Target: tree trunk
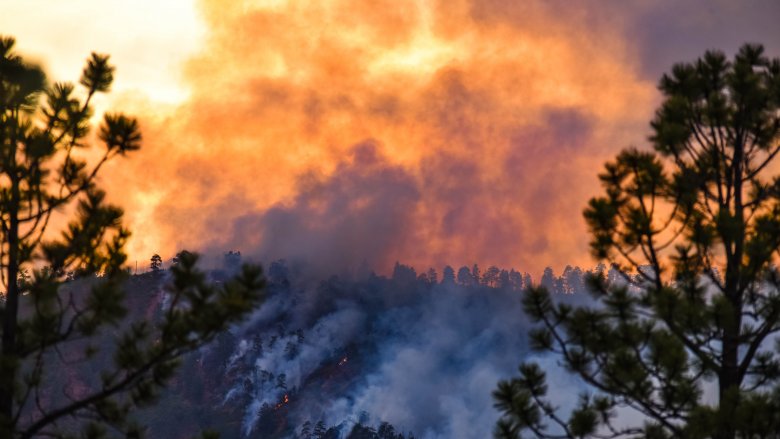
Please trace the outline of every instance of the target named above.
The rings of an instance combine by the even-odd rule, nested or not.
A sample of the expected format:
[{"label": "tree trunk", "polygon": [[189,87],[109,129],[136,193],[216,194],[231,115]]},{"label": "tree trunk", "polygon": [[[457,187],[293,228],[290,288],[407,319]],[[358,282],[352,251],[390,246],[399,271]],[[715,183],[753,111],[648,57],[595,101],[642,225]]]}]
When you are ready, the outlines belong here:
[{"label": "tree trunk", "polygon": [[[734,439],[736,434],[734,426],[736,411],[740,401],[740,393],[741,379],[739,371],[739,353],[742,313],[742,284],[741,273],[744,248],[745,232],[744,208],[742,196],[743,176],[743,142],[738,139],[734,145],[734,154],[732,158],[731,177],[733,179],[734,197],[733,213],[736,223],[734,236],[724,236],[724,245],[734,244],[732,251],[726,250],[727,260],[725,289],[724,293],[731,308],[723,328],[721,369],[719,373],[719,430],[716,434],[716,439]],[[730,212],[731,206],[724,206]]]},{"label": "tree trunk", "polygon": [[2,356],[0,363],[0,435],[0,439],[5,439],[6,435],[10,436],[13,429],[13,412],[14,390],[18,367],[17,346],[17,329],[19,305],[19,287],[17,279],[19,270],[19,220],[18,216],[20,197],[19,183],[16,174],[14,156],[11,160],[13,165],[11,171],[12,180],[11,185],[11,200],[9,208],[9,228],[7,232],[8,256],[8,263],[6,274],[7,287],[5,308],[3,313]]},{"label": "tree trunk", "polygon": [[722,366],[719,375],[719,413],[717,439],[735,439],[734,422],[739,401],[739,389],[741,384],[740,380],[738,358],[739,336],[739,329],[741,325],[739,321],[740,308],[733,304],[734,308],[731,319],[724,327]]}]

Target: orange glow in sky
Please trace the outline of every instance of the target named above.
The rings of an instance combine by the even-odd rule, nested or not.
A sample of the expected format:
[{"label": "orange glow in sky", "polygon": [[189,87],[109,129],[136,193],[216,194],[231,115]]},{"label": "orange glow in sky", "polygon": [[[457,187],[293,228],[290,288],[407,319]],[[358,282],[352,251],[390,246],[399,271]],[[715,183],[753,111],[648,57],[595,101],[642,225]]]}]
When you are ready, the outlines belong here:
[{"label": "orange glow in sky", "polygon": [[[102,179],[112,198],[126,208],[126,219],[134,235],[129,247],[131,258],[146,261],[153,252],[168,258],[183,248],[216,252],[234,249],[259,258],[307,258],[322,261],[324,270],[350,269],[365,263],[384,273],[398,260],[420,268],[470,264],[513,266],[536,274],[549,264],[560,270],[566,264],[591,265],[581,212],[588,198],[598,192],[596,174],[604,161],[629,144],[643,145],[658,97],[654,83],[670,62],[687,60],[714,46],[728,50],[747,40],[770,42],[778,31],[756,25],[762,14],[735,19],[739,35],[724,34],[721,21],[738,15],[727,2],[708,2],[710,13],[692,18],[682,13],[670,14],[660,2],[642,1],[605,10],[604,3],[548,1],[513,2],[452,0],[388,1],[203,0],[196,4],[186,1],[136,1],[15,2],[1,1],[0,30],[18,39],[18,50],[43,62],[54,79],[75,80],[89,51],[110,53],[118,71],[113,94],[99,105],[132,113],[141,118],[145,140],[143,151],[110,167]],[[682,42],[672,47],[662,39],[679,34]]]}]

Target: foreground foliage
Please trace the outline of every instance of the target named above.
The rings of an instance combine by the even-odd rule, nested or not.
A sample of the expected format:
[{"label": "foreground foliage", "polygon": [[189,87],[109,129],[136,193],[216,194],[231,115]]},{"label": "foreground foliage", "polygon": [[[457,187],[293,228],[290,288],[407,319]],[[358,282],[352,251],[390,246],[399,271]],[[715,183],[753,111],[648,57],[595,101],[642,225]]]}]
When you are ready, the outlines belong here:
[{"label": "foreground foliage", "polygon": [[[80,80],[80,89],[69,83],[47,84],[43,71],[14,54],[12,38],[0,38],[0,278],[3,288],[0,310],[2,349],[0,356],[0,438],[141,436],[142,428],[129,419],[133,409],[153,402],[159,390],[171,378],[181,356],[205,344],[260,303],[265,280],[259,267],[245,266],[237,277],[218,286],[210,284],[196,267],[197,256],[187,252],[171,271],[166,312],[156,321],[141,319],[127,322],[122,285],[127,276],[123,247],[130,233],[121,226],[122,210],[105,202],[105,195],[94,182],[104,163],[140,148],[141,136],[136,119],[119,114],[105,114],[98,136],[104,147],[94,160],[86,161],[92,97],[109,89],[114,75],[107,56],[91,54]],[[74,216],[57,240],[50,227],[59,212],[76,209]],[[92,380],[75,387],[64,374],[76,369],[93,371]],[[86,288],[68,288],[71,282],[86,282]]]},{"label": "foreground foliage", "polygon": [[[496,428],[496,437],[517,438],[526,432],[537,437],[762,438],[780,434],[780,358],[772,337],[780,330],[780,275],[775,266],[780,245],[780,177],[770,174],[780,147],[780,60],[766,58],[760,45],[744,45],[731,62],[721,52],[708,52],[694,63],[678,64],[659,83],[665,99],[651,124],[654,152],[626,149],[599,175],[607,195],[592,199],[584,214],[593,238],[591,244],[594,256],[614,262],[624,275],[624,282],[607,282],[602,274],[590,280],[591,289],[601,306],[586,308],[554,304],[546,288],[532,288],[524,298],[524,310],[541,325],[531,336],[536,349],[556,353],[568,370],[581,378],[589,389],[567,417],[552,402],[544,371],[535,363],[521,364],[519,377],[500,382],[494,396],[502,417]],[[641,414],[636,425],[627,425],[624,416],[632,412]]]}]

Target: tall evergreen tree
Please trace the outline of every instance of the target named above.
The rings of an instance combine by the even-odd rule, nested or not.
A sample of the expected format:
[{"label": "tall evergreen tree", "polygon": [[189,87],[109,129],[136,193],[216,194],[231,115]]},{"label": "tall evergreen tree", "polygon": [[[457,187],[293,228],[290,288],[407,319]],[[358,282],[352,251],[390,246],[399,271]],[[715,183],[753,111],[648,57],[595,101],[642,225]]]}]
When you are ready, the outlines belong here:
[{"label": "tall evergreen tree", "polygon": [[442,284],[449,285],[451,285],[455,283],[455,274],[454,269],[450,266],[448,265],[443,268]]},{"label": "tall evergreen tree", "polygon": [[[128,312],[123,303],[122,284],[127,275],[123,247],[130,233],[121,226],[122,210],[107,203],[95,180],[104,163],[140,148],[141,135],[136,120],[121,114],[105,114],[98,135],[104,146],[96,162],[84,160],[93,96],[109,90],[114,70],[106,56],[92,53],[80,79],[81,90],[68,83],[47,84],[43,70],[13,53],[14,39],[0,36],[0,284],[0,320],[2,335],[0,358],[0,438],[65,437],[99,438],[113,433],[126,437],[139,437],[143,430],[129,419],[133,408],[153,402],[159,389],[171,378],[181,356],[203,345],[259,303],[264,282],[260,268],[246,266],[237,278],[220,286],[210,285],[195,267],[198,256],[188,253],[172,271],[169,305],[160,321],[123,321]],[[94,370],[93,381],[74,389],[60,378],[74,368]],[[50,219],[74,206],[75,216],[57,239]],[[73,277],[81,286],[63,285]]]},{"label": "tall evergreen tree", "polygon": [[158,254],[154,254],[150,259],[150,269],[151,271],[156,273],[162,270],[162,259]]},{"label": "tall evergreen tree", "polygon": [[462,265],[458,271],[457,276],[457,280],[460,285],[468,286],[473,284],[473,278],[470,271],[468,267]]},{"label": "tall evergreen tree", "polygon": [[[664,100],[651,124],[653,151],[625,150],[607,164],[600,178],[607,195],[592,199],[584,213],[592,238],[593,255],[616,265],[622,281],[608,282],[602,272],[588,281],[599,306],[575,308],[555,302],[544,288],[533,288],[524,298],[525,311],[541,326],[531,335],[535,348],[559,354],[568,370],[578,375],[591,389],[567,418],[550,402],[544,371],[534,363],[520,365],[520,376],[500,383],[495,393],[496,405],[503,415],[495,430],[498,437],[516,438],[526,431],[537,437],[589,437],[712,438],[720,439],[777,437],[780,432],[780,356],[772,338],[780,331],[780,274],[775,266],[780,246],[780,177],[771,174],[780,146],[780,59],[768,59],[760,45],[744,45],[730,62],[722,52],[710,51],[693,63],[678,64],[659,81]],[[621,408],[641,413],[643,420],[635,426],[615,417]],[[705,399],[705,387],[715,389],[715,398]]]},{"label": "tall evergreen tree", "polygon": [[554,275],[553,269],[550,267],[545,267],[541,280],[541,285],[549,291],[556,292],[556,278]]},{"label": "tall evergreen tree", "polygon": [[319,439],[323,438],[326,434],[327,430],[327,428],[324,422],[325,421],[319,420],[315,425],[313,432],[313,437]]}]

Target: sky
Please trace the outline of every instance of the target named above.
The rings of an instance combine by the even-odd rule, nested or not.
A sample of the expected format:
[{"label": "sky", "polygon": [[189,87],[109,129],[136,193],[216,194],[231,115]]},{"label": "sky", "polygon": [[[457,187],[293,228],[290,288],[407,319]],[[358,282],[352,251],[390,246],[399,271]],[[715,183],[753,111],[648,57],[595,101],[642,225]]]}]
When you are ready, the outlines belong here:
[{"label": "sky", "polygon": [[154,252],[167,259],[183,248],[216,254],[233,249],[262,260],[281,258],[310,260],[326,273],[366,264],[385,274],[396,260],[418,267],[473,264],[504,266],[539,274],[546,265],[561,270],[566,264],[595,265],[588,253],[588,239],[581,213],[589,198],[599,193],[597,174],[604,162],[628,146],[646,147],[650,119],[660,101],[656,80],[676,62],[691,61],[708,49],[720,49],[731,55],[744,42],[764,43],[770,56],[780,54],[780,3],[772,0],[595,1],[403,0],[349,1],[240,0],[234,1],[0,0],[0,33],[16,36],[18,51],[45,66],[52,80],[77,80],[83,61],[91,51],[110,54],[117,69],[113,92],[96,103],[98,110],[122,111],[139,117],[145,138],[142,151],[110,164],[100,179],[113,201],[126,209],[126,221],[133,234],[127,250],[143,266]]}]

